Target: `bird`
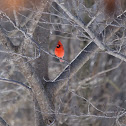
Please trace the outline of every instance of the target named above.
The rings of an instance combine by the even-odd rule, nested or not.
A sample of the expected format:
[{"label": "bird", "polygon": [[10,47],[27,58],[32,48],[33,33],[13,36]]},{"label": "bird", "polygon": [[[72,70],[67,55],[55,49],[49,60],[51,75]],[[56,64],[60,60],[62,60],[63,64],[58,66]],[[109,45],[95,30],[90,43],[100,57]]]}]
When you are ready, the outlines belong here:
[{"label": "bird", "polygon": [[62,60],[63,58],[64,56],[64,52],[65,54],[64,49],[64,48],[60,40],[59,40],[56,47],[54,51],[56,56],[59,58],[62,58],[62,59],[59,59],[60,62],[64,62],[64,60]]}]

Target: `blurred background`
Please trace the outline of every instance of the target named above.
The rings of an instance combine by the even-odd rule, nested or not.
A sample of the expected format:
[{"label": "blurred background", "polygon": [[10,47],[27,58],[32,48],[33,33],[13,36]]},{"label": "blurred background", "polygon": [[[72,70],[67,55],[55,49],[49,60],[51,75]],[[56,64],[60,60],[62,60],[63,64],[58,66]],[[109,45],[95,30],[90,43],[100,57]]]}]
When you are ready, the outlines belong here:
[{"label": "blurred background", "polygon": [[[126,63],[116,58],[101,51],[98,51],[69,81],[69,83],[56,95],[55,100],[55,108],[59,126],[125,126],[126,124],[125,114],[126,108],[126,90]],[[3,47],[2,43],[0,41],[0,78],[6,78],[24,83],[29,85],[24,77],[15,61],[18,61],[23,54],[27,54],[29,56],[33,56],[37,55],[36,46],[31,41],[26,44],[22,43],[24,36],[21,32],[16,29],[12,23],[13,21],[17,27],[21,27],[23,31],[27,32],[27,28],[32,20],[32,17],[36,11],[39,4],[40,0],[0,0],[0,28],[9,41],[15,47],[15,51],[20,45],[22,45],[20,49],[22,53],[15,55],[14,52]],[[55,79],[63,70],[68,63],[72,61],[85,46],[92,41],[88,34],[81,27],[76,24],[74,20],[69,19],[66,13],[54,2],[50,6],[49,12],[43,12],[44,15],[49,15],[49,21],[43,19],[43,16],[42,17],[38,25],[42,30],[44,29],[49,30],[50,32],[49,40],[47,50],[50,54],[48,56],[48,76],[49,81]],[[6,83],[0,80],[0,115],[12,126],[34,126],[35,119],[34,118],[34,108],[33,99],[28,90],[21,86],[15,85],[11,83]],[[126,1],[122,0],[119,8],[119,12],[113,17],[105,15],[104,5],[102,0],[60,0],[61,4],[65,6],[71,14],[72,13],[75,17],[78,17],[87,26],[92,19],[92,23],[88,27],[98,35],[103,32],[103,31],[107,26],[111,25],[111,23],[121,12],[122,14],[126,7]],[[106,39],[106,34],[104,34],[104,41],[108,47],[115,50],[115,52],[119,52],[125,55],[126,43],[126,31],[125,26],[117,23],[114,27],[119,27],[118,31],[113,35],[111,35],[111,31],[104,31],[110,34],[110,38],[108,42]],[[61,41],[64,47],[65,53],[64,58],[67,62],[62,63],[55,57],[54,50],[59,40]],[[35,59],[28,61],[32,64],[34,64]],[[3,11],[6,15],[2,15]],[[47,24],[50,27],[47,29]],[[122,114],[121,118],[117,115],[121,115]]]}]

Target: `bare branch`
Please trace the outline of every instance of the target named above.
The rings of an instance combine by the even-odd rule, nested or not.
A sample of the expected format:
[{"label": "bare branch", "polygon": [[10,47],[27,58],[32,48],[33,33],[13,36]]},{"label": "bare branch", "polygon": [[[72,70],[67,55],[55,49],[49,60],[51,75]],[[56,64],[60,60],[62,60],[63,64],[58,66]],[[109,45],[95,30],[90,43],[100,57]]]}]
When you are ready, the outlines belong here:
[{"label": "bare branch", "polygon": [[31,88],[30,87],[26,85],[21,82],[19,82],[17,81],[4,78],[0,78],[0,81],[7,83],[11,83],[17,85],[22,86],[30,91],[31,91]]},{"label": "bare branch", "polygon": [[34,113],[35,117],[35,125],[38,126],[45,126],[45,125],[42,115],[40,107],[36,98],[35,99],[35,95],[33,96],[34,104],[34,111],[35,115]]},{"label": "bare branch", "polygon": [[[65,8],[63,4],[60,4],[59,0],[55,0],[55,1],[64,11],[69,17],[70,19],[74,21],[82,28],[87,32],[90,37],[91,37],[92,41],[94,41],[100,49],[104,51],[110,55],[111,55],[120,59],[126,62],[126,56],[117,52],[113,52],[115,51],[110,49],[103,43],[103,40],[97,37],[89,28],[85,26],[83,22],[73,15],[66,9],[68,8]],[[120,19],[122,20],[120,21],[125,22],[126,18],[125,14],[126,16],[126,11],[123,11],[125,12],[121,15],[119,16],[124,17]],[[117,22],[116,20],[115,22]]]},{"label": "bare branch", "polygon": [[29,26],[28,29],[28,34],[30,34],[32,36],[36,27],[37,27],[39,21],[46,6],[48,5],[49,8],[49,5],[47,4],[51,3],[52,0],[46,1],[48,0],[42,0],[39,5],[38,7],[37,5],[37,10],[35,12],[33,18],[32,16],[32,21]]},{"label": "bare branch", "polygon": [[[63,88],[68,80],[68,79],[65,79],[69,77],[69,79],[86,63],[97,51],[100,51],[99,46],[101,45],[96,46],[94,42],[92,42],[88,44],[89,45],[85,47],[75,58],[70,64],[66,66],[66,67],[63,71],[63,72],[58,75],[53,81],[54,82],[48,82],[47,86],[47,90],[49,90],[53,92],[52,94],[57,94],[57,92]],[[110,49],[105,45],[103,43],[102,47],[103,47],[105,52],[118,58],[124,61],[126,61],[126,56],[120,53],[116,52],[111,49]],[[115,23],[117,21],[121,23],[119,24],[125,24],[126,20],[125,21],[126,15],[125,17],[126,13],[126,10],[124,13],[117,18],[115,22],[112,23]],[[107,26],[105,30],[109,31],[111,28],[111,35],[113,35],[121,28],[117,27],[113,28],[111,26]],[[101,41],[99,40],[103,41],[102,38],[102,32],[99,36],[99,38],[96,38],[97,37],[89,30],[91,29],[88,29],[89,33],[93,34],[94,38],[95,38],[97,39],[92,39],[99,42]],[[85,26],[84,25],[80,20],[75,17],[75,19],[76,23],[85,29]],[[58,0],[54,0],[61,6],[63,7],[61,8],[68,12],[69,15],[69,12],[63,5],[58,2]],[[106,40],[107,42],[110,38],[110,34],[106,34]],[[74,17],[70,12],[70,16],[68,15],[70,18],[74,19]],[[103,32],[104,34],[104,31]]]},{"label": "bare branch", "polygon": [[[40,79],[36,74],[33,67],[32,67],[30,63],[27,63],[27,59],[22,57],[20,61],[16,61],[16,64],[18,64],[20,69],[22,73],[25,77],[27,81],[31,87],[33,92],[35,95],[36,101],[37,99],[38,104],[37,104],[34,105],[37,105],[36,108],[38,108],[38,111],[39,111],[39,108],[40,107],[40,114],[36,114],[38,115],[36,116],[41,116],[39,117],[39,120],[42,116],[39,115],[41,115],[41,113],[45,113],[43,114],[43,120],[44,120],[43,124],[45,123],[49,124],[53,122],[55,119],[55,118],[54,114],[50,115],[48,113],[52,112],[53,109],[54,111],[54,107],[51,96],[49,92],[45,91],[44,84],[45,83],[42,83]],[[7,18],[14,27],[15,28],[19,31],[22,32],[25,37],[30,40],[37,45],[37,49],[38,47],[40,50],[40,48],[39,44],[35,41],[33,39],[30,34],[25,33],[22,29],[15,25],[11,19],[4,13],[5,17],[7,17]],[[3,45],[5,48],[13,50],[12,46],[10,45],[12,44],[9,44],[7,39],[2,32],[2,30],[0,36],[2,38],[1,41]],[[46,4],[43,3],[43,11],[44,9],[46,5]],[[42,120],[41,120],[39,124],[41,124]],[[46,0],[45,2],[47,2]],[[38,107],[38,105],[40,106]],[[34,24],[34,21],[33,22]]]},{"label": "bare branch", "polygon": [[0,118],[0,126],[9,126],[5,120],[1,117]]},{"label": "bare branch", "polygon": [[47,89],[50,90],[54,90],[55,94],[57,94],[57,93],[64,85],[69,80],[67,79],[69,75],[69,79],[70,78],[85,64],[98,50],[98,49],[97,45],[93,42],[89,43],[75,58],[75,59],[72,60],[70,64],[66,66],[62,73],[53,80],[54,84],[50,83],[47,84]]},{"label": "bare branch", "polygon": [[121,61],[113,67],[102,71],[97,73],[94,75],[90,77],[88,77],[78,83],[79,86],[78,86],[76,90],[78,90],[81,86],[81,85],[85,86],[90,85],[86,83],[89,82],[99,76],[106,73],[116,69],[122,64],[122,61]]}]

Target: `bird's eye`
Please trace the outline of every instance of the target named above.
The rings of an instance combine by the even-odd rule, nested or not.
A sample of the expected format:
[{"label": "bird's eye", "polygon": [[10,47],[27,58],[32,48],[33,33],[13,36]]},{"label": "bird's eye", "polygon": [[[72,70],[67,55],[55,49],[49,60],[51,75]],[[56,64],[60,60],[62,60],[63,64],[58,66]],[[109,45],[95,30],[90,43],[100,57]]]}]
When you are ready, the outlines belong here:
[{"label": "bird's eye", "polygon": [[60,48],[60,45],[57,45],[57,48]]}]

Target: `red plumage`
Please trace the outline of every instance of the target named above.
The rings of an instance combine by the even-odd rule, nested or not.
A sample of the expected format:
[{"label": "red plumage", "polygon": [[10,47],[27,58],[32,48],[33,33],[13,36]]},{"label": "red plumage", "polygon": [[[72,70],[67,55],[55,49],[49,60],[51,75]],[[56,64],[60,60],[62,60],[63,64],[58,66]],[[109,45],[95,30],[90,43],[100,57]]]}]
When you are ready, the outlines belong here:
[{"label": "red plumage", "polygon": [[[60,40],[59,40],[54,52],[55,52],[55,55],[60,58],[63,58],[64,56],[64,48]],[[64,61],[60,59],[60,62],[64,62]]]}]

